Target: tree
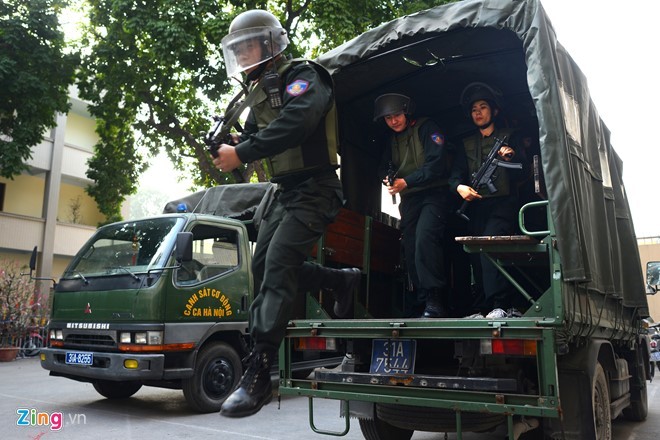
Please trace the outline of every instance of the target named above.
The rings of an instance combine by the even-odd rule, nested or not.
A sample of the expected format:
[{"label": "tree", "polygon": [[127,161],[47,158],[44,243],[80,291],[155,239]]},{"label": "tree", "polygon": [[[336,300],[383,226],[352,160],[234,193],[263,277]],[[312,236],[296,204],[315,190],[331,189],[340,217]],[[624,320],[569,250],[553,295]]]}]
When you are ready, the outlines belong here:
[{"label": "tree", "polygon": [[59,29],[58,12],[66,3],[62,0],[4,0],[0,5],[0,152],[0,176],[11,179],[27,168],[26,161],[31,158],[31,149],[41,141],[46,130],[55,126],[56,112],[66,112],[68,108],[68,87],[73,84],[75,67],[78,62],[78,54],[65,52],[64,34]]},{"label": "tree", "polygon": [[[221,40],[227,33],[232,19],[242,11],[256,8],[267,9],[276,14],[289,34],[292,44],[286,51],[295,55],[315,56],[374,26],[403,14],[426,8],[447,1],[363,0],[302,0],[273,1],[157,0],[142,3],[135,0],[90,0],[90,21],[84,43],[89,46],[89,53],[84,57],[80,77],[81,96],[94,104],[89,109],[97,119],[100,138],[87,175],[97,183],[87,191],[97,200],[100,211],[110,218],[116,218],[124,198],[136,191],[137,176],[146,168],[149,156],[155,156],[163,146],[177,170],[193,178],[196,185],[203,187],[233,182],[233,175],[221,172],[213,166],[202,139],[210,123],[210,115],[221,113],[236,84],[227,78],[222,60]],[[245,180],[266,177],[260,163],[253,163],[242,170]],[[145,158],[137,154],[138,148],[147,152]]]}]

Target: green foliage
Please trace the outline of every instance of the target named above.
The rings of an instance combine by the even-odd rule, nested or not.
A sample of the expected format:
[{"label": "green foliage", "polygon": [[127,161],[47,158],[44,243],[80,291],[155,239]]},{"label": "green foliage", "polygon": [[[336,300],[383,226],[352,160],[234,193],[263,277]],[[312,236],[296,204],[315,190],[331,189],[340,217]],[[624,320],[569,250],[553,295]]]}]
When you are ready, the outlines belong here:
[{"label": "green foliage", "polygon": [[65,53],[64,36],[60,30],[57,14],[65,2],[56,0],[4,0],[0,5],[0,152],[0,175],[9,179],[27,169],[26,161],[31,158],[31,149],[42,141],[45,130],[55,126],[55,113],[68,111],[68,87],[73,83],[75,67],[79,61],[76,54]]},{"label": "green foliage", "polygon": [[[218,58],[217,45],[228,28],[215,18],[217,3],[209,0],[190,1],[166,0],[139,2],[131,0],[90,0],[90,27],[86,36],[91,52],[84,59],[80,77],[80,95],[94,103],[89,110],[97,118],[100,140],[87,175],[97,183],[87,191],[97,202],[102,213],[113,219],[118,218],[120,206],[126,196],[135,192],[138,175],[147,167],[145,161],[136,151],[140,147],[153,156],[163,146],[181,171],[186,166],[180,157],[193,156],[208,169],[212,169],[199,133],[207,128],[209,112],[201,98],[217,100],[227,92],[228,86],[223,83],[224,75],[208,60]],[[210,171],[210,178],[197,178],[208,186],[211,178],[222,180],[218,171]],[[196,168],[188,167],[191,172],[196,172]]]},{"label": "green foliage", "polygon": [[[402,16],[450,2],[446,0],[337,0],[322,0],[309,3],[309,7],[303,19],[311,25],[305,27],[296,40],[301,41],[301,48],[304,52],[315,57],[381,24]],[[316,45],[309,42],[318,41]]]},{"label": "green foliage", "polygon": [[[162,146],[178,171],[191,177],[195,184],[204,187],[233,182],[232,174],[222,173],[213,166],[203,141],[203,133],[209,128],[211,114],[221,114],[237,84],[227,79],[222,59],[221,40],[227,33],[231,21],[238,13],[255,8],[267,9],[274,13],[289,32],[292,42],[287,51],[295,56],[303,55],[313,57],[381,23],[406,14],[447,1],[365,0],[290,0],[283,2],[266,1],[166,0],[139,1],[135,0],[89,0],[90,22],[83,41],[89,48],[79,76],[81,97],[93,103],[90,111],[97,119],[100,138],[88,175],[98,185],[88,190],[106,216],[116,218],[123,198],[136,191],[137,177],[147,165],[148,157],[155,156]],[[258,162],[246,166],[243,175],[248,179],[264,179],[265,171]],[[135,152],[146,151],[147,159],[141,157]]]}]

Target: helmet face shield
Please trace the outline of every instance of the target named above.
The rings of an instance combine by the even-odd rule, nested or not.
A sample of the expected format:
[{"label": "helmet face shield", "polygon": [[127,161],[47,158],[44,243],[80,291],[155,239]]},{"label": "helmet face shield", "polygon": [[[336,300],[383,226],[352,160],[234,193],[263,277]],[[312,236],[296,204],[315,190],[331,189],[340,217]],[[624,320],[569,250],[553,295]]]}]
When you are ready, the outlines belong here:
[{"label": "helmet face shield", "polygon": [[223,55],[228,76],[232,76],[250,69],[273,58],[287,47],[288,39],[285,32],[282,28],[272,27],[255,27],[237,30],[225,36],[222,40]]}]

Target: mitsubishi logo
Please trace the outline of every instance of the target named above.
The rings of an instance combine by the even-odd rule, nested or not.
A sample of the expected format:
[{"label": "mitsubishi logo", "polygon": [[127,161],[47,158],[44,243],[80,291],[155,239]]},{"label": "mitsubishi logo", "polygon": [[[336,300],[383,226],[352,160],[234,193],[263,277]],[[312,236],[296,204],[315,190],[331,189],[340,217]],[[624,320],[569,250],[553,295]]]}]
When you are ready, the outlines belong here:
[{"label": "mitsubishi logo", "polygon": [[84,311],[85,314],[91,314],[92,312],[91,308],[90,303],[87,303],[87,305]]}]

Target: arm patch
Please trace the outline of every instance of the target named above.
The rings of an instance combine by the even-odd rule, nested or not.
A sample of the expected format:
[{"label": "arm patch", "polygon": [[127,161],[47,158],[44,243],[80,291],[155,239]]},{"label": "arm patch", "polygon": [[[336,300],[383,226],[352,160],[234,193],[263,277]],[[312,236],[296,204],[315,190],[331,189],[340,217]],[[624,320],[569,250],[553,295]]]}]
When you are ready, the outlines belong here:
[{"label": "arm patch", "polygon": [[286,86],[286,91],[288,95],[295,96],[299,96],[303,94],[309,90],[310,86],[308,81],[297,79],[291,83]]},{"label": "arm patch", "polygon": [[435,132],[431,134],[431,140],[436,144],[440,146],[444,145],[445,141],[445,136],[437,132]]}]

